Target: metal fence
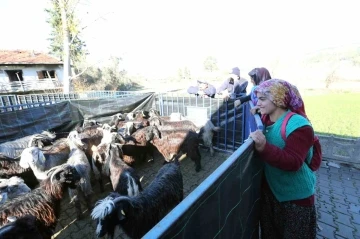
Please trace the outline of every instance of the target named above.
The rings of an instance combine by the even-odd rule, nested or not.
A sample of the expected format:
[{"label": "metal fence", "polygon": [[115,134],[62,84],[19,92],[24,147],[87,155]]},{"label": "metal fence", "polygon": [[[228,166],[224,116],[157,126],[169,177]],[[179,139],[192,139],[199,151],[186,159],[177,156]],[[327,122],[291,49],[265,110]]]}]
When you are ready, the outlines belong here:
[{"label": "metal fence", "polygon": [[[260,160],[254,160],[254,154],[252,140],[243,142],[248,137],[248,133],[257,128],[261,128],[260,120],[249,114],[249,105],[245,104],[238,108],[234,108],[233,101],[224,102],[222,99],[200,98],[192,96],[183,96],[172,94],[160,94],[155,97],[154,104],[162,115],[168,115],[175,111],[193,119],[200,118],[211,119],[216,126],[220,126],[222,132],[215,135],[214,142],[217,149],[233,153],[219,166],[214,169],[209,166],[215,158],[209,157],[204,167],[214,171],[205,179],[200,179],[195,175],[189,174],[184,180],[188,181],[187,188],[191,190],[190,194],[147,234],[144,238],[258,238],[258,234],[260,187],[262,165]],[[84,228],[83,224],[90,225],[88,221],[80,221],[72,222],[73,214],[70,218],[63,218],[67,224],[60,224],[61,230],[72,232],[69,228],[76,227],[74,235],[84,238],[85,234],[79,233]],[[63,103],[28,110],[29,120],[37,121],[37,117],[33,117],[32,110],[38,110],[44,113],[40,108],[54,107],[58,108],[61,104],[68,104],[74,102],[64,102]],[[71,120],[62,115],[56,120]],[[183,169],[188,172],[193,172],[193,164],[189,169]],[[155,175],[157,171],[150,171],[148,175]],[[83,232],[93,234],[94,230],[91,225],[91,231]],[[125,99],[117,99],[121,101],[129,101]],[[64,232],[64,238],[69,238]],[[101,101],[97,100],[93,102],[100,103]],[[192,188],[194,184],[197,188]]]},{"label": "metal fence", "polygon": [[[262,166],[261,160],[255,159],[253,147],[253,142],[251,139],[246,141],[221,165],[205,180],[187,197],[143,237],[147,239],[158,238],[259,238],[260,189]],[[243,126],[246,133],[244,137],[248,138],[248,133],[262,127],[259,116],[253,116],[249,113],[250,105],[244,104],[244,117],[245,121]]]},{"label": "metal fence", "polygon": [[63,101],[83,99],[93,99],[116,98],[120,98],[127,97],[132,95],[147,94],[145,93],[129,91],[84,91],[86,92],[81,92],[65,94],[61,93],[32,94],[20,95],[0,95],[0,113],[5,112],[25,109],[30,108],[58,103]]},{"label": "metal fence", "polygon": [[215,126],[219,126],[222,130],[218,133],[216,133],[213,142],[215,147],[220,150],[230,151],[233,152],[243,143],[243,131],[242,122],[244,122],[243,105],[239,107],[234,107],[234,100],[226,101],[220,98],[202,98],[187,94],[186,95],[175,93],[164,93],[162,94],[158,94],[155,100],[156,109],[164,116],[168,116],[172,113],[180,113],[188,119],[201,125],[207,120],[211,120]]}]

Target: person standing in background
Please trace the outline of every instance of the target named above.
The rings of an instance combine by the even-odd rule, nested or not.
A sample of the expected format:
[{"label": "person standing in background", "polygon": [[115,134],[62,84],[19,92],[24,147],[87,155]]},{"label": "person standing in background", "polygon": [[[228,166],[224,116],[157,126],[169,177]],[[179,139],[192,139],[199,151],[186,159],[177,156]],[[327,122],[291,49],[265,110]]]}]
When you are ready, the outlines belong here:
[{"label": "person standing in background", "polygon": [[234,67],[231,71],[229,77],[218,87],[216,91],[218,95],[219,95],[226,101],[230,98],[234,98],[241,95],[242,94],[246,94],[246,90],[248,83],[248,81],[240,77],[240,70],[238,67]]},{"label": "person standing in background", "polygon": [[236,99],[234,103],[235,107],[239,106],[241,104],[251,100],[253,103],[255,107],[257,103],[257,98],[255,93],[254,91],[259,84],[272,78],[269,72],[266,68],[262,67],[258,68],[255,68],[251,70],[248,74],[249,75],[251,79],[251,84],[252,82],[253,86],[251,90],[249,95],[243,96],[239,98]]},{"label": "person standing in background", "polygon": [[212,85],[205,81],[202,81],[198,80],[197,82],[197,86],[190,86],[187,90],[188,93],[190,94],[194,94],[197,96],[203,97],[207,97],[214,98],[214,97],[216,93],[216,88]]}]

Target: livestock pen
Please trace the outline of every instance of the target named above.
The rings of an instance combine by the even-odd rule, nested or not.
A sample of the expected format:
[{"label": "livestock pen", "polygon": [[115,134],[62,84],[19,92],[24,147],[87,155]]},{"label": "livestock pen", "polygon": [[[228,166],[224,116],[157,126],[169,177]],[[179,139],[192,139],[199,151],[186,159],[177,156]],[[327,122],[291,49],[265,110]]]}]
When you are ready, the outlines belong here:
[{"label": "livestock pen", "polygon": [[[215,126],[221,126],[221,131],[215,134],[213,141],[216,152],[212,157],[206,148],[201,148],[202,164],[202,170],[196,174],[192,162],[187,159],[181,160],[181,167],[184,183],[184,200],[146,234],[143,238],[258,238],[260,184],[262,165],[259,160],[255,159],[252,140],[246,140],[250,131],[263,126],[257,116],[252,116],[249,111],[250,105],[247,103],[235,109],[232,101],[224,102],[220,99],[200,98],[188,95],[184,96],[174,93],[155,94],[151,93],[141,94],[100,94],[94,93],[87,98],[76,96],[72,99],[62,100],[45,104],[40,100],[33,102],[27,107],[13,107],[11,111],[2,110],[0,117],[2,128],[0,132],[0,143],[6,144],[7,141],[12,140],[45,130],[52,130],[56,132],[69,131],[77,125],[81,125],[84,119],[95,119],[101,122],[106,122],[111,115],[120,112],[128,112],[139,109],[155,108],[164,116],[169,115],[174,112],[179,112],[191,120],[196,121],[206,118],[211,119]],[[84,212],[85,218],[77,221],[74,207],[66,197],[62,202],[62,212],[53,238],[95,238],[95,223],[89,218],[89,212]],[[144,188],[152,181],[162,164],[160,153],[152,162],[142,162],[136,163],[135,167],[139,175],[144,177],[142,183]],[[111,187],[109,182],[106,186],[107,192],[100,193],[98,185],[95,185],[96,200],[101,199],[108,195]],[[127,238],[120,229],[116,234],[116,238]],[[6,106],[8,110],[12,106]]]}]

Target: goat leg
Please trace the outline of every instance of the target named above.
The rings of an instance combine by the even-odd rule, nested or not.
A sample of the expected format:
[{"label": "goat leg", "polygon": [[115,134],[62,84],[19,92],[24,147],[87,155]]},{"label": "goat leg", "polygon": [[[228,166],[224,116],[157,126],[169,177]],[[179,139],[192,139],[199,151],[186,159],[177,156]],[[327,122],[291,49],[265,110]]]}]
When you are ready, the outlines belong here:
[{"label": "goat leg", "polygon": [[93,208],[92,201],[92,195],[87,195],[86,197],[85,195],[85,200],[87,208],[88,208],[89,212],[91,212]]},{"label": "goat leg", "polygon": [[98,180],[99,185],[100,189],[101,194],[102,193],[105,192],[104,186],[103,182],[102,175],[101,175]]},{"label": "goat leg", "polygon": [[80,201],[78,197],[75,197],[74,199],[75,209],[77,214],[77,218],[78,220],[82,219],[82,216],[81,205]]}]

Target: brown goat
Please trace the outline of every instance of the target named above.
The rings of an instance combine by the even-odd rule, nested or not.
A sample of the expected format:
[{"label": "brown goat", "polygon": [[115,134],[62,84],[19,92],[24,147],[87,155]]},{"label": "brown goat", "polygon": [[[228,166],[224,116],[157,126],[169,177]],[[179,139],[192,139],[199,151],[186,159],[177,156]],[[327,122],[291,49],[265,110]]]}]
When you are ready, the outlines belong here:
[{"label": "brown goat", "polygon": [[168,162],[174,159],[180,152],[185,154],[195,162],[195,168],[196,172],[200,171],[201,167],[201,155],[199,149],[199,142],[198,135],[196,132],[188,130],[175,130],[171,131],[161,131],[161,138],[155,137],[150,141],[158,150],[163,156],[166,162]]}]

